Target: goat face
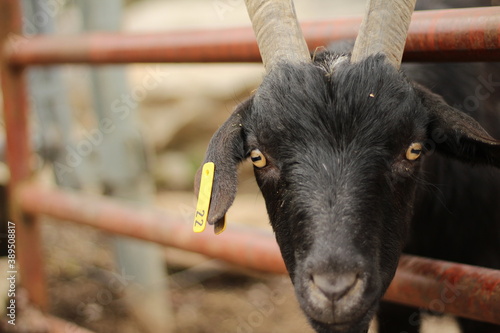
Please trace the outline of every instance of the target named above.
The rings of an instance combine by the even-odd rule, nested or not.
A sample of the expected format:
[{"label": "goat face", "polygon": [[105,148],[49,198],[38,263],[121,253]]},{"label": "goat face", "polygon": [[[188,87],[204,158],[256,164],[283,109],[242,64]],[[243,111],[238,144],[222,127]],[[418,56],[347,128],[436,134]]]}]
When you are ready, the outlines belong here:
[{"label": "goat face", "polygon": [[489,137],[475,121],[448,106],[438,97],[413,84],[384,60],[382,55],[373,56],[353,65],[347,58],[333,58],[327,55],[314,63],[297,65],[281,64],[269,73],[255,95],[240,106],[212,138],[205,161],[213,161],[216,167],[212,202],[209,213],[209,224],[222,218],[234,199],[236,188],[236,164],[248,156],[253,156],[257,181],[265,199],[268,212],[284,260],[293,282],[300,305],[316,330],[320,332],[362,332],[366,330],[381,298],[393,277],[404,243],[412,214],[414,197],[424,148],[436,131],[440,131],[438,149],[466,160],[499,161],[498,143]]},{"label": "goat face", "polygon": [[269,163],[264,167],[255,169],[256,177],[266,201],[270,219],[288,269],[292,277],[300,304],[315,326],[337,328],[366,327],[374,312],[377,302],[393,276],[406,233],[415,184],[411,179],[418,171],[419,160],[409,161],[405,155],[412,143],[425,141],[427,118],[410,84],[400,77],[393,68],[384,64],[382,58],[373,58],[358,65],[351,65],[338,59],[336,67],[324,69],[312,66],[299,69],[286,67],[271,73],[254,97],[247,134],[248,150],[259,149]]}]

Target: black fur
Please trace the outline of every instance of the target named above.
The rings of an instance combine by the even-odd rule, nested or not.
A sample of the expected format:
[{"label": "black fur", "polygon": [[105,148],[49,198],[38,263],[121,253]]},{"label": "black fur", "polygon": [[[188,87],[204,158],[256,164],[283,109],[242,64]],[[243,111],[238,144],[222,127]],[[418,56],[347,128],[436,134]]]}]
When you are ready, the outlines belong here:
[{"label": "black fur", "polygon": [[[325,52],[309,64],[294,65],[281,63],[268,74],[255,94],[238,108],[216,134],[210,143],[205,161],[215,161],[216,171],[209,222],[213,224],[222,218],[234,199],[236,191],[236,164],[244,160],[253,149],[259,149],[267,159],[266,167],[255,169],[256,178],[265,199],[271,223],[302,308],[317,332],[366,332],[370,321],[380,307],[381,332],[418,332],[419,315],[417,309],[380,305],[379,301],[392,279],[402,251],[425,256],[500,269],[500,171],[500,142],[492,138],[473,117],[483,123],[496,137],[500,137],[500,79],[496,65],[410,65],[398,72],[386,62],[383,55],[372,56],[358,64],[351,64],[347,55]],[[319,287],[318,276],[328,276],[335,282],[336,276],[355,276],[354,284],[341,296],[329,298]],[[498,332],[500,327],[461,320],[464,332]],[[424,155],[414,161],[407,159],[406,150],[415,142],[424,144]],[[424,85],[440,93],[443,97],[430,92]],[[478,105],[466,104],[473,100]]]}]

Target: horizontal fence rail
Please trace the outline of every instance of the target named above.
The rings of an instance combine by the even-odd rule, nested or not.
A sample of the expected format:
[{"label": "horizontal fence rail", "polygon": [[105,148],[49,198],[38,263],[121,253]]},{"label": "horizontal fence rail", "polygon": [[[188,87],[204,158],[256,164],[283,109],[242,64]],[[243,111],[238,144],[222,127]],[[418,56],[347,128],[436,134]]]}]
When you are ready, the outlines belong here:
[{"label": "horizontal fence rail", "polygon": [[403,255],[400,260],[397,272],[386,294],[385,299],[410,306],[423,308],[438,313],[445,312],[472,319],[500,324],[500,271],[469,265],[452,263],[444,261],[406,255]]},{"label": "horizontal fence rail", "polygon": [[[136,62],[150,63],[155,62],[261,62],[253,31],[249,27],[214,30],[190,31],[149,34],[114,34],[96,33],[77,36],[55,36],[33,37],[10,36],[3,50],[3,55],[9,64],[16,66],[59,64],[65,63],[82,64],[114,64]],[[404,57],[404,61],[498,61],[500,57],[500,7],[475,8],[414,12],[408,35]],[[334,41],[355,38],[361,21],[361,17],[351,17],[319,22],[309,22],[302,25],[303,31],[311,51],[319,47],[324,47]]]},{"label": "horizontal fence rail", "polygon": [[[45,188],[33,185],[25,185],[20,187],[16,195],[23,210],[33,214],[40,214],[91,226],[116,234],[148,240],[159,244],[196,252],[256,270],[285,274],[286,270],[278,246],[271,234],[246,228],[242,229],[231,227],[221,235],[215,236],[209,230],[199,234],[192,233],[190,218],[184,221],[177,220],[160,211],[155,212],[125,206],[111,199],[100,197],[94,197]],[[500,271],[484,268],[435,260],[403,254],[395,277],[384,298],[390,301],[416,306],[438,312],[445,312],[464,317],[500,324]]]},{"label": "horizontal fence rail", "polygon": [[125,207],[118,202],[108,198],[86,196],[58,190],[50,190],[34,186],[21,187],[19,193],[18,200],[22,209],[27,213],[40,214],[45,214],[55,218],[71,221],[95,227],[107,232],[141,239],[194,252],[202,253],[208,256],[218,258],[234,264],[257,270],[275,273],[284,273],[286,270],[273,236],[268,233],[259,233],[248,229],[225,231],[222,235],[216,236],[209,230],[200,234],[195,234],[192,230],[193,219],[175,219],[159,210],[143,209],[136,207]]}]

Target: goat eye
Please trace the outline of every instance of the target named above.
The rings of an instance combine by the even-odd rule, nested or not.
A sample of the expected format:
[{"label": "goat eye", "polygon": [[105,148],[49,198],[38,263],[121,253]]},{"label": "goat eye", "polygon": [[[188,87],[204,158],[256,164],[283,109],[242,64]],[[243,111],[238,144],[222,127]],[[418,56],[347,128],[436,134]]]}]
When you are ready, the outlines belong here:
[{"label": "goat eye", "polygon": [[421,143],[412,143],[409,147],[406,152],[406,158],[411,161],[417,160],[421,155],[423,150],[423,147]]},{"label": "goat eye", "polygon": [[260,168],[266,166],[267,162],[265,157],[261,152],[261,151],[257,149],[253,149],[250,154],[250,158],[255,167]]}]

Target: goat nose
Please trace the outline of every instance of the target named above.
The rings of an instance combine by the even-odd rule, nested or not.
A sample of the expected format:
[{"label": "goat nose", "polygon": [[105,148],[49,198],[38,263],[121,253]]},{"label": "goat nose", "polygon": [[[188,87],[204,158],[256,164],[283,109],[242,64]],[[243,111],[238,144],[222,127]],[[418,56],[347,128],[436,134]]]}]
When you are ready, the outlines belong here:
[{"label": "goat nose", "polygon": [[350,291],[354,286],[359,278],[358,274],[350,272],[348,273],[340,273],[336,274],[332,273],[312,274],[312,281],[317,288],[326,296],[330,299],[340,299]]}]

